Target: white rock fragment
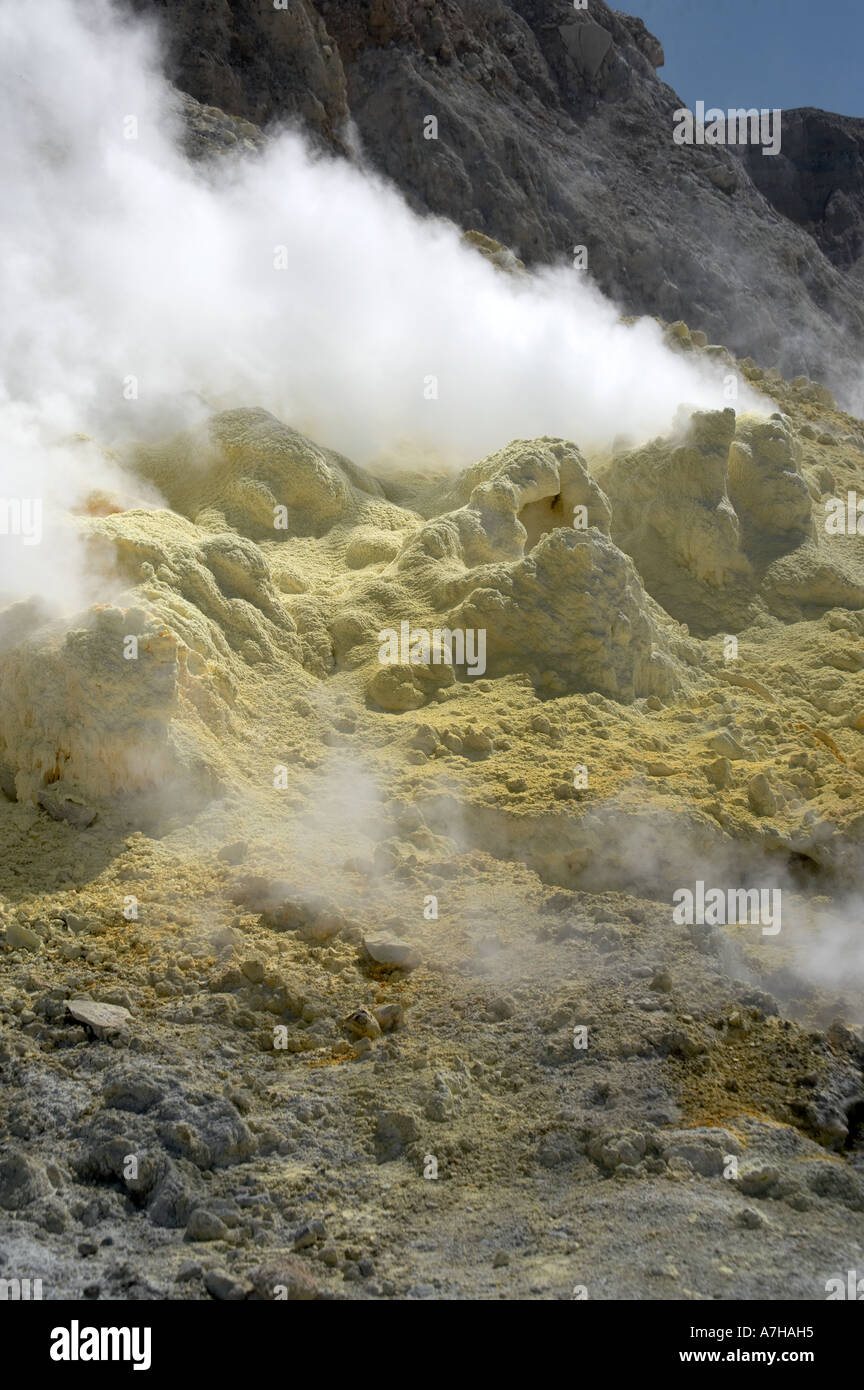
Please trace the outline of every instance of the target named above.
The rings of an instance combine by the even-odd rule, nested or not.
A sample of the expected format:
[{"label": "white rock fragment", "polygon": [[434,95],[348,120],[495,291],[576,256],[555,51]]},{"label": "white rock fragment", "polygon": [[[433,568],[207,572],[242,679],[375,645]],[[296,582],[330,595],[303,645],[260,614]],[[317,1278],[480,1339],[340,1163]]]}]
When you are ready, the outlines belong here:
[{"label": "white rock fragment", "polygon": [[422,957],[417,947],[389,933],[380,933],[364,937],[364,947],[369,956],[379,964],[409,970],[421,965]]},{"label": "white rock fragment", "polygon": [[95,1002],[90,1000],[76,999],[66,1001],[66,1007],[70,1015],[77,1021],[88,1027],[100,1038],[123,1029],[131,1020],[132,1016],[128,1009],[121,1006]]}]

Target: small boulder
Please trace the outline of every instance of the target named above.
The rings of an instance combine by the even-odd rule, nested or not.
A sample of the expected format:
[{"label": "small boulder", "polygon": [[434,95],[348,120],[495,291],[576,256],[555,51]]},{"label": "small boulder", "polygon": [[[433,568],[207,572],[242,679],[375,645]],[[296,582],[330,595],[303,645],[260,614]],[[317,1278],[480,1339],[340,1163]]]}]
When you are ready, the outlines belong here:
[{"label": "small boulder", "polygon": [[353,1037],[374,1039],[381,1035],[381,1027],[376,1017],[365,1008],[358,1008],[344,1020],[344,1027]]},{"label": "small boulder", "polygon": [[192,1212],[187,1223],[185,1235],[186,1240],[196,1242],[210,1242],[225,1238],[228,1233],[228,1229],[224,1222],[215,1213],[199,1207]]},{"label": "small boulder", "polygon": [[132,1017],[128,1009],[120,1006],[95,1002],[91,1000],[75,999],[66,1002],[67,1012],[77,1021],[85,1025],[100,1039],[120,1031],[130,1023]]},{"label": "small boulder", "polygon": [[16,919],[12,919],[6,926],[6,938],[7,944],[14,948],[34,952],[41,951],[42,941],[38,935]]},{"label": "small boulder", "polygon": [[78,799],[59,792],[51,788],[43,788],[38,795],[38,803],[55,821],[65,821],[80,829],[87,828],[96,820],[97,812]]},{"label": "small boulder", "polygon": [[382,1032],[393,1031],[399,1027],[403,1020],[403,1006],[398,1003],[388,1003],[380,1006],[374,1010],[374,1015]]},{"label": "small boulder", "polygon": [[253,1297],[263,1301],[313,1301],[321,1296],[318,1287],[301,1259],[289,1255],[279,1255],[273,1257],[250,1271],[249,1275],[254,1289]]},{"label": "small boulder", "polygon": [[760,816],[770,816],[775,813],[777,806],[776,797],[768,779],[764,774],[758,773],[750,780],[747,787],[749,805],[754,814]]},{"label": "small boulder", "polygon": [[380,965],[407,970],[412,970],[421,964],[422,956],[417,947],[389,933],[380,933],[365,936],[363,944],[366,951],[373,961]]}]

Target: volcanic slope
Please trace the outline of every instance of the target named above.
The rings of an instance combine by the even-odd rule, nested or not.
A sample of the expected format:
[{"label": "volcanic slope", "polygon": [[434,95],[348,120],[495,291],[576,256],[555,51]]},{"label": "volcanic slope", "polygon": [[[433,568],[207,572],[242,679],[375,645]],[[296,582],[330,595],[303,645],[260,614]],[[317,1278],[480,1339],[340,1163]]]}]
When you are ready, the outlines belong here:
[{"label": "volcanic slope", "polygon": [[[825,524],[864,482],[864,428],[810,381],[787,382],[746,360],[735,365],[765,397],[764,414],[694,413],[672,438],[589,458],[569,439],[517,440],[458,476],[378,478],[257,409],[222,412],[200,434],[129,449],[127,462],[167,506],[126,509],[102,495],[76,520],[106,599],[69,622],[20,604],[2,614],[0,685],[0,1003],[3,1088],[0,1165],[4,1276],[42,1277],[45,1297],[157,1298],[567,1298],[824,1298],[826,1281],[864,1261],[864,1076],[856,886],[864,829],[864,555],[861,537]],[[676,921],[673,895],[705,886],[782,892],[782,922]],[[435,663],[416,633],[485,633],[485,662]],[[667,334],[680,352],[720,354],[678,323]],[[382,663],[381,647],[406,624],[419,646]]]}]

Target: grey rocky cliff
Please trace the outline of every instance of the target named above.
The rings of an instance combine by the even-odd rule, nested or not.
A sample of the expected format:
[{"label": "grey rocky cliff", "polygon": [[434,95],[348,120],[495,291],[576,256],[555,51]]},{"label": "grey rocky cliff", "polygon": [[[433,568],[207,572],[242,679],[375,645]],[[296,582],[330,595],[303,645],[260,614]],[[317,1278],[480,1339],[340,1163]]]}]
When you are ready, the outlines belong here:
[{"label": "grey rocky cliff", "polygon": [[783,116],[783,147],[778,159],[764,160],[748,149],[746,161],[748,171],[759,189],[780,213],[810,232],[830,260],[843,269],[857,268],[860,276],[864,271],[864,119],[841,116],[811,108],[784,111]]},{"label": "grey rocky cliff", "polygon": [[[286,0],[286,9],[219,0],[201,10],[137,0],[137,5],[162,17],[172,79],[196,100],[257,124],[300,123],[317,140],[336,152],[357,151],[401,188],[412,205],[493,236],[532,264],[572,258],[574,246],[587,247],[589,272],[629,312],[686,320],[714,340],[784,371],[829,380],[851,404],[859,404],[864,318],[859,277],[846,268],[860,255],[862,212],[859,122],[797,112],[780,157],[672,143],[673,114],[683,102],[657,75],[663,48],[640,21],[595,0],[585,13],[560,0]],[[825,206],[809,207],[809,159],[823,147]],[[437,117],[437,140],[423,135],[428,116]]]}]

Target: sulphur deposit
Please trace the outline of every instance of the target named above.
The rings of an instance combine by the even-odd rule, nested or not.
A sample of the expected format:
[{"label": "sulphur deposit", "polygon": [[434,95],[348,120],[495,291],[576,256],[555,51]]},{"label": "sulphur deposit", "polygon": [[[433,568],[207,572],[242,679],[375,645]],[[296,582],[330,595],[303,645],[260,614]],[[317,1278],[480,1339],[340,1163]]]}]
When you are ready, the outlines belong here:
[{"label": "sulphur deposit", "polygon": [[[122,462],[140,503],[102,491],[71,518],[104,597],[70,618],[18,603],[0,615],[0,1020],[5,1103],[0,1121],[0,1207],[5,1265],[42,1280],[46,1297],[272,1299],[470,1298],[795,1299],[823,1298],[826,1281],[864,1263],[864,1118],[859,869],[864,833],[864,559],[856,524],[825,526],[851,492],[864,495],[864,424],[838,411],[826,389],[739,361],[678,323],[665,331],[676,352],[725,359],[757,392],[762,410],[683,411],[675,434],[595,452],[565,438],[516,439],[456,475],[432,468],[374,475],[259,408],[217,412],[198,430],[126,448]],[[672,912],[676,893],[779,891],[781,925]]]}]

